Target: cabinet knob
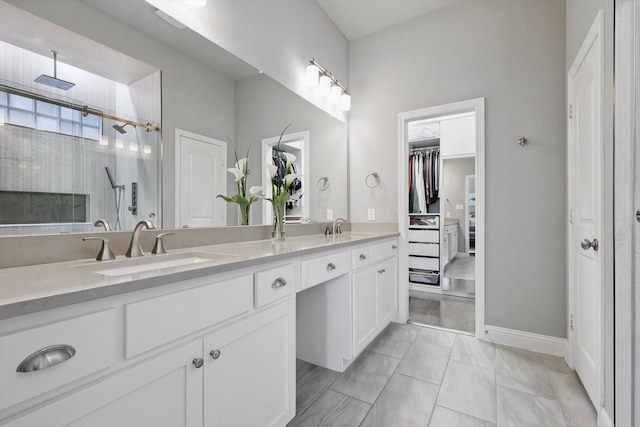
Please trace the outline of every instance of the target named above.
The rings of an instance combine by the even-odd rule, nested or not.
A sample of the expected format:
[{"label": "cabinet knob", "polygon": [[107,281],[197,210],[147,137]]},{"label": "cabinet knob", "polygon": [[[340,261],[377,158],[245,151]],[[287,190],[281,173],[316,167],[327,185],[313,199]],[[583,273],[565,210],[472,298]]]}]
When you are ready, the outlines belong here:
[{"label": "cabinet knob", "polygon": [[367,259],[367,256],[364,254],[360,254],[359,259],[362,261]]},{"label": "cabinet knob", "polygon": [[395,244],[393,244],[392,247],[393,250],[397,249],[397,245]]},{"label": "cabinet knob", "polygon": [[286,279],[279,277],[273,281],[271,287],[275,289],[283,287],[287,285]]},{"label": "cabinet knob", "polygon": [[204,360],[201,358],[196,358],[192,360],[193,365],[197,368],[201,368],[203,366]]},{"label": "cabinet knob", "polygon": [[221,353],[220,350],[213,350],[210,352],[210,356],[215,360],[216,360],[220,357]]},{"label": "cabinet knob", "polygon": [[327,271],[331,271],[336,269],[336,267],[334,263],[329,263],[328,265],[327,263],[326,269]]}]

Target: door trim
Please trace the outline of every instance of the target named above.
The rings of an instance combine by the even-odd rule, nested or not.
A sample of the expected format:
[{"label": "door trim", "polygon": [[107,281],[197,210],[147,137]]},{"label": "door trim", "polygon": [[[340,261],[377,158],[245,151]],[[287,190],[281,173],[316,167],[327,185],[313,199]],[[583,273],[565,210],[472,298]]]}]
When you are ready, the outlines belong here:
[{"label": "door trim", "polygon": [[[573,100],[574,80],[578,71],[597,40],[600,40],[597,53],[600,59],[600,71],[601,75],[600,92],[600,153],[599,159],[601,172],[600,177],[600,206],[598,230],[598,238],[603,252],[600,258],[600,316],[601,320],[599,365],[597,369],[598,377],[598,411],[603,404],[604,376],[605,340],[605,325],[604,284],[605,264],[604,249],[607,245],[608,236],[604,233],[605,227],[604,221],[605,215],[604,191],[605,187],[604,178],[604,122],[603,117],[605,109],[604,100],[605,89],[604,84],[604,50],[602,39],[604,28],[603,11],[600,9],[574,60],[567,75],[567,101]],[[575,184],[574,179],[576,170],[575,159],[576,151],[574,141],[574,131],[572,126],[567,125],[567,236],[567,305],[567,335],[569,344],[567,348],[567,362],[570,367],[574,368],[574,351],[576,344],[576,334],[571,328],[571,320],[576,311],[576,280],[574,267],[577,261],[577,253],[578,249],[574,244],[576,238],[572,221],[575,199]]]},{"label": "door trim", "polygon": [[408,269],[407,231],[408,227],[408,191],[405,178],[407,174],[408,145],[406,137],[406,123],[411,120],[421,118],[440,116],[473,111],[476,115],[476,142],[475,159],[476,181],[476,293],[475,302],[475,336],[479,339],[485,339],[485,200],[485,97],[479,98],[399,113],[397,130],[398,152],[398,225],[399,229],[398,262],[398,300],[399,306],[397,322],[404,323],[408,320],[408,312],[409,290],[407,278],[404,274]]},{"label": "door trim", "polygon": [[[226,155],[228,154],[227,146],[227,142],[219,140],[192,132],[177,128],[175,128],[175,175],[174,179],[175,189],[174,199],[175,215],[174,214],[176,228],[181,228],[181,157],[181,137],[186,137],[214,145],[219,145],[223,147],[226,156],[223,158],[225,164],[223,167],[226,173],[227,160]],[[227,211],[225,207],[222,211],[222,220],[225,225],[227,224]],[[223,187],[226,192],[227,186],[227,176],[224,172],[223,177],[224,182]]]}]

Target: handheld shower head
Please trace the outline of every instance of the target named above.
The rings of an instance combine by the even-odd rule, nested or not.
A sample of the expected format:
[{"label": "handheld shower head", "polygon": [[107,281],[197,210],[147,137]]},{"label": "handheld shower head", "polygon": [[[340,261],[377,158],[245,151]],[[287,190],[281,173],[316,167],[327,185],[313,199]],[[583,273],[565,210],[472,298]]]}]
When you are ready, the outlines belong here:
[{"label": "handheld shower head", "polygon": [[108,178],[113,189],[120,188],[124,188],[124,185],[117,185],[110,170],[109,166],[105,166],[105,170],[107,174]]},{"label": "handheld shower head", "polygon": [[125,127],[126,126],[130,124],[128,123],[123,123],[125,124],[121,125],[116,124],[112,126],[113,128],[121,134],[125,134],[128,132],[124,129]]}]

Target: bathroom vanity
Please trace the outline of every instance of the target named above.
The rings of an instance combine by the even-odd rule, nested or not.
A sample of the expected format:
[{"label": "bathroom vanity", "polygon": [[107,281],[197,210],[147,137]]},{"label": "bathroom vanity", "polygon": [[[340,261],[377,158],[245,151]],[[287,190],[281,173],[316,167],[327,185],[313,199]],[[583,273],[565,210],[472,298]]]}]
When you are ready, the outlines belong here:
[{"label": "bathroom vanity", "polygon": [[0,416],[0,425],[13,426],[57,425],[90,426],[283,426],[295,416],[296,357],[341,372],[386,326],[397,314],[397,233],[362,234],[346,233],[333,236],[308,236],[292,238],[284,242],[254,241],[185,249],[168,254],[101,262],[85,260],[0,270]]}]

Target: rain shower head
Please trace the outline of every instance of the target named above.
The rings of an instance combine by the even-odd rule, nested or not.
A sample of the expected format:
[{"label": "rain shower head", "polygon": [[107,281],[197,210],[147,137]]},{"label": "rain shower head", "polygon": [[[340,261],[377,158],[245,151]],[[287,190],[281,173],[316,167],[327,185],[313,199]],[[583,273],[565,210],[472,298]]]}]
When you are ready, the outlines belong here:
[{"label": "rain shower head", "polygon": [[52,51],[54,63],[54,75],[53,77],[43,74],[37,77],[34,81],[38,83],[42,84],[59,89],[64,90],[68,90],[75,86],[75,83],[73,83],[63,80],[57,78],[57,60],[58,52]]},{"label": "rain shower head", "polygon": [[121,134],[125,134],[128,132],[123,128],[128,125],[130,124],[128,123],[123,123],[125,124],[121,125],[116,124],[112,126],[113,128]]}]

